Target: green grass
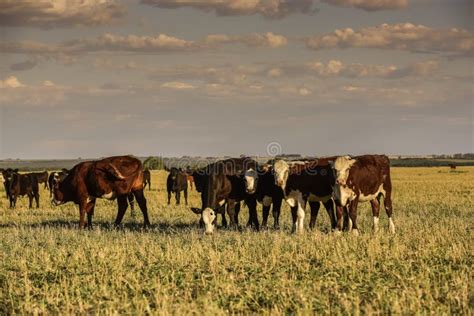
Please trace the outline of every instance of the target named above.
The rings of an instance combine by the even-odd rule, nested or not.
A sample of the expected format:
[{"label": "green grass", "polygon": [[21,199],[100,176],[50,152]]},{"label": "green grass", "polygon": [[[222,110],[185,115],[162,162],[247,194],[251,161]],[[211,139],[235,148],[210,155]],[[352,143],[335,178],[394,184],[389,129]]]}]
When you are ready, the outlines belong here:
[{"label": "green grass", "polygon": [[[165,172],[153,173],[153,191],[146,191],[153,228],[146,231],[141,230],[143,219],[139,211],[132,216],[128,211],[121,229],[114,229],[111,224],[116,216],[116,202],[99,201],[94,219],[95,227],[92,231],[78,231],[78,210],[72,203],[57,207],[50,206],[48,194],[44,191],[41,198],[41,209],[27,210],[27,198],[20,199],[17,209],[10,211],[4,192],[0,190],[0,314],[79,313],[121,314],[258,313],[335,313],[472,314],[474,301],[472,288],[473,272],[474,167],[459,167],[460,173],[438,173],[446,168],[392,168],[394,190],[394,216],[397,232],[394,236],[388,234],[386,214],[381,215],[382,231],[375,235],[371,233],[371,213],[367,203],[358,208],[361,236],[328,234],[329,221],[325,212],[321,210],[316,231],[308,231],[301,236],[290,234],[290,213],[286,204],[282,211],[282,230],[255,232],[244,229],[240,232],[220,229],[212,236],[204,236],[197,225],[198,217],[183,206],[167,206],[165,202]],[[199,206],[197,192],[191,191],[190,205]],[[244,207],[240,217],[241,223],[246,223],[248,211]],[[307,211],[306,226],[310,219]]]}]

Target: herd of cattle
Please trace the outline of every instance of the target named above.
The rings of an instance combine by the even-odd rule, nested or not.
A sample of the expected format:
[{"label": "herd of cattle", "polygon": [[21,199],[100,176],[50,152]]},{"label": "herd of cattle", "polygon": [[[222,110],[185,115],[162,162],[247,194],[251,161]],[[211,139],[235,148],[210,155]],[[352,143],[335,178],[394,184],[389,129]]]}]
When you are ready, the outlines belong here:
[{"label": "herd of cattle", "polygon": [[[357,208],[359,202],[369,201],[372,208],[374,232],[378,230],[379,215],[382,199],[388,217],[389,231],[394,234],[395,228],[392,217],[391,185],[389,159],[383,155],[365,155],[354,157],[342,156],[296,161],[275,160],[264,164],[259,164],[253,158],[234,158],[218,161],[201,168],[192,170],[170,169],[166,184],[169,204],[173,193],[179,205],[182,191],[187,206],[188,184],[194,184],[201,197],[201,207],[191,207],[192,211],[200,215],[200,222],[207,234],[211,234],[216,227],[217,215],[221,215],[223,227],[228,227],[226,212],[232,228],[238,227],[238,220],[242,200],[249,210],[249,220],[247,224],[258,230],[260,226],[257,214],[257,204],[261,203],[263,207],[263,219],[262,226],[266,227],[271,208],[275,229],[279,227],[280,211],[283,199],[291,207],[293,231],[297,233],[303,232],[306,203],[311,206],[310,229],[315,226],[320,204],[323,204],[329,216],[332,230],[337,231],[348,230],[358,235],[357,218]],[[86,227],[86,214],[88,227],[92,227],[92,220],[96,199],[101,198],[112,200],[117,199],[118,209],[115,224],[119,226],[129,205],[133,211],[135,199],[143,214],[145,226],[149,226],[148,210],[144,190],[147,184],[151,189],[151,179],[150,172],[144,169],[139,159],[131,156],[117,156],[94,161],[81,162],[69,170],[64,169],[58,172],[20,174],[17,169],[1,169],[7,196],[10,202],[10,207],[15,207],[18,196],[28,195],[30,208],[34,198],[39,208],[39,185],[43,184],[50,189],[50,193],[53,205],[60,205],[70,201],[80,206],[80,228]]]}]

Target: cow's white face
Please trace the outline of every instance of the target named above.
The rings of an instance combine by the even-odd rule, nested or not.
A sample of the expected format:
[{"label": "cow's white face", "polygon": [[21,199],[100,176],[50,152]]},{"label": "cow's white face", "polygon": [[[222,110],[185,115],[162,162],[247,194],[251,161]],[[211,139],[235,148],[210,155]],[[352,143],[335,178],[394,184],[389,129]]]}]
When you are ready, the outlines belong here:
[{"label": "cow's white face", "polygon": [[333,164],[332,163],[335,177],[335,184],[333,188],[333,192],[335,200],[339,202],[341,206],[346,206],[347,203],[355,197],[355,192],[347,186],[347,180],[349,176],[350,170],[352,166],[356,161],[348,156],[341,156],[336,159]]},{"label": "cow's white face", "polygon": [[289,175],[289,165],[286,161],[282,160],[277,160],[274,164],[273,168],[274,172],[275,180],[275,184],[283,189],[285,189],[286,185]]},{"label": "cow's white face", "polygon": [[53,192],[52,197],[52,204],[56,205],[56,206],[60,205],[64,203],[64,197],[63,193],[60,189],[59,187],[60,185],[60,178],[58,172],[54,173],[53,184],[53,189],[52,187]]},{"label": "cow's white face", "polygon": [[216,216],[215,211],[210,208],[206,208],[202,213],[202,220],[204,224],[205,228],[205,234],[212,234],[214,230],[215,226],[215,222]]},{"label": "cow's white face", "polygon": [[256,191],[257,187],[258,175],[257,171],[253,169],[250,169],[245,172],[244,177],[246,189],[246,192],[249,194],[254,194]]}]

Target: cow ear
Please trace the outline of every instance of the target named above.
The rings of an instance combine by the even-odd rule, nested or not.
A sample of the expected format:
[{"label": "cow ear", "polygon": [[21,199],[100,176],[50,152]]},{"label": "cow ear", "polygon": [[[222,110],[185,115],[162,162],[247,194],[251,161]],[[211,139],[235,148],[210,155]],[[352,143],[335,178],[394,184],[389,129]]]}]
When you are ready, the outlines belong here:
[{"label": "cow ear", "polygon": [[69,170],[65,168],[60,169],[63,171],[61,172],[68,173],[69,171]]},{"label": "cow ear", "polygon": [[106,171],[114,177],[120,180],[124,180],[125,178],[121,173],[113,164],[109,163],[106,168]]}]

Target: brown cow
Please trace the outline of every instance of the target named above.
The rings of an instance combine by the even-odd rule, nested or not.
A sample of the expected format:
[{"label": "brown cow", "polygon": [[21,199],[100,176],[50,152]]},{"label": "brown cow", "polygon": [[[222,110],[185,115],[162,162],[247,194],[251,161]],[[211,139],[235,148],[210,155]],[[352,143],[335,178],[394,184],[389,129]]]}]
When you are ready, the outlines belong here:
[{"label": "brown cow", "polygon": [[144,227],[150,225],[148,216],[146,200],[143,191],[143,168],[139,159],[131,156],[116,156],[94,161],[81,162],[72,168],[64,180],[55,179],[53,191],[53,203],[59,205],[70,201],[79,205],[80,213],[80,228],[85,228],[85,216],[87,213],[87,225],[91,229],[96,198],[103,198],[111,200],[117,198],[118,202],[118,213],[114,224],[118,226],[121,222],[128,206],[127,198],[129,193],[133,193],[144,216]]},{"label": "brown cow", "polygon": [[[370,201],[372,207],[373,219],[373,226],[374,232],[378,230],[380,204],[380,200],[383,195],[385,209],[388,216],[389,224],[389,231],[394,234],[395,228],[392,218],[392,202],[391,198],[392,188],[390,174],[390,162],[387,156],[383,155],[365,155],[355,157],[343,156],[336,159],[333,164],[335,176],[334,197],[337,204],[344,207],[348,204],[349,220],[349,224],[355,234],[358,235],[357,218],[357,207],[359,202]],[[338,214],[338,226],[340,226],[340,214]]]},{"label": "brown cow", "polygon": [[39,208],[39,191],[37,177],[33,174],[21,174],[14,172],[11,177],[9,184],[8,192],[10,204],[10,208],[15,208],[18,196],[22,196],[27,195],[29,199],[29,208],[32,208],[32,202],[34,197],[36,203],[36,207]]},{"label": "brown cow", "polygon": [[456,164],[454,163],[450,163],[449,166],[451,170],[455,170],[456,168]]}]

